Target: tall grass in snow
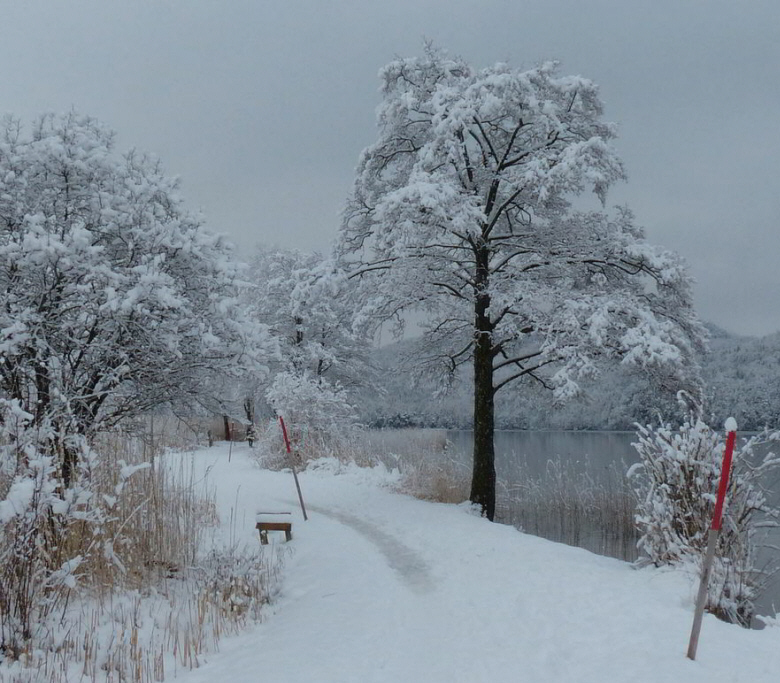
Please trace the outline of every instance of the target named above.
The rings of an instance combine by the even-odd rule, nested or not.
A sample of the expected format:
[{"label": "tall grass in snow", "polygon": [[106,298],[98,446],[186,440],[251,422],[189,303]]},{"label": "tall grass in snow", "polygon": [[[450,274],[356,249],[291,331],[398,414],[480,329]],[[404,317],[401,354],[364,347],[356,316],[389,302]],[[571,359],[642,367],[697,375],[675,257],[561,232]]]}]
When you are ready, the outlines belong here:
[{"label": "tall grass in snow", "polygon": [[615,463],[596,472],[586,465],[556,458],[549,460],[542,474],[536,476],[522,473],[511,482],[504,483],[499,487],[496,519],[535,535],[586,549],[601,554],[631,561],[636,559],[638,534],[634,521],[637,499],[625,476],[626,465]]},{"label": "tall grass in snow", "polygon": [[412,428],[410,429],[362,430],[354,432],[349,447],[344,451],[353,461],[380,463],[391,469],[397,470],[399,475],[397,486],[401,491],[425,500],[447,503],[459,503],[469,498],[470,470],[466,464],[454,456],[445,430],[435,429]]},{"label": "tall grass in snow", "polygon": [[[140,436],[113,433],[102,435],[92,448],[95,454],[87,473],[91,493],[102,512],[98,524],[79,523],[78,515],[59,528],[55,547],[28,563],[3,564],[2,590],[28,590],[29,632],[14,634],[0,654],[0,680],[18,683],[37,681],[159,681],[177,670],[198,667],[206,653],[216,650],[220,636],[238,631],[257,618],[273,592],[280,560],[276,549],[225,547],[212,543],[210,531],[219,522],[213,492],[206,481],[198,478],[189,457],[180,453],[158,458],[165,444],[160,434]],[[0,533],[0,554],[19,551],[19,535],[6,523]],[[52,581],[64,558],[80,558],[64,581]],[[0,476],[0,491],[7,492],[11,485]],[[8,619],[6,626],[13,627],[20,621]],[[8,604],[18,604],[18,595],[14,597]]]},{"label": "tall grass in snow", "polygon": [[[619,462],[597,471],[588,465],[555,458],[549,460],[542,474],[533,474],[530,467],[521,468],[511,480],[499,479],[496,520],[514,526],[528,533],[629,561],[636,560],[638,534],[634,522],[637,499],[625,476],[626,466]],[[399,489],[422,499],[458,504],[469,499],[471,468],[468,458],[453,452],[445,430],[427,429],[394,429],[356,431],[342,453],[346,458],[361,462],[381,462],[400,471]]]}]

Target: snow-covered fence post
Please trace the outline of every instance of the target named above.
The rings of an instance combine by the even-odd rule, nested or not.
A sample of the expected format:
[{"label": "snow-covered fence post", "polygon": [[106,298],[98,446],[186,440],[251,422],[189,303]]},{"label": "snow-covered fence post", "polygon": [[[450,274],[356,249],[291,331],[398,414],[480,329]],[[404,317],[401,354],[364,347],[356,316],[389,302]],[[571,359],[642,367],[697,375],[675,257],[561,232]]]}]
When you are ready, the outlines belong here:
[{"label": "snow-covered fence post", "polygon": [[286,448],[290,461],[292,471],[304,519],[306,522],[308,519],[298,478],[290,442],[283,417],[279,414],[279,419]]},{"label": "snow-covered fence post", "polygon": [[687,655],[689,659],[695,660],[702,620],[707,598],[709,580],[712,567],[718,538],[722,523],[722,515],[736,437],[737,424],[735,418],[731,417],[726,420],[725,427],[727,434],[727,438],[716,504],[708,537],[707,549],[702,568],[699,590],[696,603],[694,620],[691,633]]}]

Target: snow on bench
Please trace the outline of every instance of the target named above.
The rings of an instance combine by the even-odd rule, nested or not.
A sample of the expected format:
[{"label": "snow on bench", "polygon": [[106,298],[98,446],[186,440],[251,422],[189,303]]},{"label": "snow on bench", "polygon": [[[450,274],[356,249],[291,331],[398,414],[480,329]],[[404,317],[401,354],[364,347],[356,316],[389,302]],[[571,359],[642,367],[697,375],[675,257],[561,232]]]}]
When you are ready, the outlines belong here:
[{"label": "snow on bench", "polygon": [[292,525],[290,512],[258,512],[256,515],[256,527],[259,531],[261,544],[268,544],[268,531],[284,531],[286,542],[292,541]]}]

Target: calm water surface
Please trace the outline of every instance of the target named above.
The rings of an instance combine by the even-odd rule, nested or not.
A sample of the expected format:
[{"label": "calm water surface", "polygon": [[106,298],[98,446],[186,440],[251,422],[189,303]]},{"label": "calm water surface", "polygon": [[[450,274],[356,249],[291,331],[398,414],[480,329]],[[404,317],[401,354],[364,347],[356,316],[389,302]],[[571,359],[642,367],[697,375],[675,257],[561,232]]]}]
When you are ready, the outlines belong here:
[{"label": "calm water surface", "polygon": [[[498,479],[512,481],[522,474],[537,476],[543,475],[548,462],[557,458],[582,472],[595,472],[622,463],[629,465],[638,461],[638,455],[630,444],[637,439],[634,432],[547,431],[502,430],[495,433],[496,466]],[[473,432],[469,430],[447,430],[447,437],[457,455],[469,463],[471,459]]]}]

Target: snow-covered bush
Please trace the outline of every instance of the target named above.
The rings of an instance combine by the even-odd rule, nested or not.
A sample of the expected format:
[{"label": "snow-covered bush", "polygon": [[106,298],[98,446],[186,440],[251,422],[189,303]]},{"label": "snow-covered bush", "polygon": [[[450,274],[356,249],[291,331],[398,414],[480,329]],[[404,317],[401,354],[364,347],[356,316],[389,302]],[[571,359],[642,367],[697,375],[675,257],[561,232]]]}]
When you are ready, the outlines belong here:
[{"label": "snow-covered bush", "polygon": [[14,659],[36,638],[35,631],[61,603],[61,597],[74,587],[88,565],[109,567],[109,571],[126,571],[113,546],[122,538],[111,525],[117,504],[130,477],[146,465],[129,466],[123,462],[119,463],[109,493],[98,495],[96,470],[98,459],[83,439],[71,447],[78,455],[72,486],[63,489],[55,459],[40,448],[40,444],[48,442],[54,430],[47,422],[35,424],[33,416],[22,409],[17,402],[0,399],[0,555],[0,652]]},{"label": "snow-covered bush", "polygon": [[[700,410],[693,409],[678,428],[663,423],[656,426],[638,426],[635,446],[641,461],[630,468],[628,475],[639,497],[636,521],[641,536],[638,545],[641,553],[640,564],[662,565],[700,563],[705,549],[715,503],[725,445],[721,434],[715,431],[702,419]],[[761,529],[777,525],[778,509],[768,502],[765,487],[769,474],[780,467],[780,459],[768,451],[768,445],[780,438],[780,432],[766,432],[745,440],[736,448],[710,585],[707,610],[726,620],[748,625],[752,616],[754,601],[766,576],[757,566],[757,553]]]},{"label": "snow-covered bush", "polygon": [[348,399],[346,391],[338,384],[332,385],[323,378],[316,378],[305,372],[299,375],[294,372],[282,372],[277,374],[272,385],[266,395],[268,403],[276,412],[284,417],[290,436],[297,441],[296,452],[305,457],[316,457],[324,455],[330,455],[332,450],[353,426],[356,419],[354,410]]},{"label": "snow-covered bush", "polygon": [[220,636],[235,633],[256,618],[272,594],[282,557],[277,550],[259,552],[254,545],[225,547],[211,531],[219,522],[212,485],[198,473],[191,455],[160,454],[167,446],[163,430],[157,431],[152,448],[148,437],[119,430],[101,433],[94,444],[79,453],[77,476],[73,486],[63,491],[53,459],[35,450],[38,429],[16,403],[1,403],[0,462],[0,655],[2,670],[18,683],[79,680],[163,680],[165,669],[192,668],[201,664],[205,653],[216,651]]}]

